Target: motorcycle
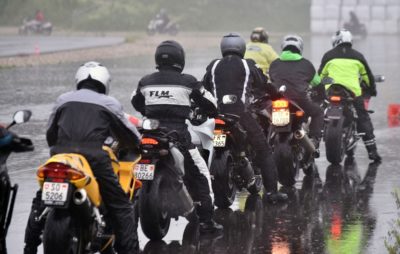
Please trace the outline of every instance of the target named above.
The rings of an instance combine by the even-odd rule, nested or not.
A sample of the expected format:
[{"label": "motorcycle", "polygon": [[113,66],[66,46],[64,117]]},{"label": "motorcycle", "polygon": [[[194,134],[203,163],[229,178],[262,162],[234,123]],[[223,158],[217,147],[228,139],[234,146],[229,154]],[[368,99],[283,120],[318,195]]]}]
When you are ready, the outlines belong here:
[{"label": "motorcycle", "polygon": [[53,28],[53,26],[51,22],[41,22],[34,20],[23,19],[23,23],[19,28],[18,33],[21,35],[44,34],[42,35],[51,35]]},{"label": "motorcycle", "polygon": [[[357,114],[353,104],[354,97],[352,92],[348,90],[345,86],[336,83],[333,79],[328,77],[323,79],[322,84],[325,85],[329,85],[329,87],[326,91],[327,102],[326,103],[325,118],[324,139],[326,150],[326,156],[328,161],[333,164],[338,164],[342,162],[345,154],[348,156],[353,156],[357,145],[358,140],[362,137],[363,133],[357,133]],[[377,75],[375,78],[375,82],[383,82],[385,77],[381,75]],[[370,109],[368,113],[374,113]]]},{"label": "motorcycle", "polygon": [[[102,253],[113,253],[112,244],[114,237],[110,228],[104,218],[108,214],[102,202],[98,184],[91,168],[84,156],[72,153],[56,154],[40,167],[37,172],[37,177],[42,193],[42,201],[46,207],[42,214],[38,217],[39,221],[45,219],[45,224],[43,234],[44,253],[94,253],[98,251]],[[107,152],[111,159],[114,172],[118,177],[121,187],[133,203],[138,197],[138,190],[141,186],[141,182],[135,178],[133,170],[141,158],[140,154],[136,151],[119,148],[117,142],[112,140],[102,147]]]},{"label": "motorcycle", "polygon": [[[33,151],[34,149],[33,145],[31,140],[26,138],[21,138],[14,135],[12,140],[10,144],[4,147],[0,148],[0,254],[7,254],[6,243],[6,238],[9,226],[11,222],[15,201],[18,190],[18,184],[11,185],[10,178],[8,174],[8,170],[6,166],[6,162],[8,158],[12,152],[24,152]],[[29,121],[32,113],[28,110],[16,111],[13,117],[13,122],[6,127],[6,130],[17,124],[20,124]]]},{"label": "motorcycle", "polygon": [[[215,119],[215,126],[213,143],[214,145],[214,153],[210,169],[212,188],[214,193],[215,205],[219,208],[227,208],[232,205],[235,199],[237,190],[247,189],[252,194],[257,194],[261,189],[263,185],[262,181],[256,181],[254,185],[254,170],[252,164],[255,154],[251,147],[246,143],[246,133],[239,123],[240,116],[232,114],[220,114]],[[235,95],[224,95],[222,104],[231,104],[235,103],[237,99]]]},{"label": "motorcycle", "polygon": [[150,21],[147,27],[147,34],[150,36],[152,36],[156,34],[157,33],[164,34],[168,34],[174,36],[178,34],[179,30],[179,26],[177,23],[173,22],[169,22],[168,24],[164,25],[163,26],[164,20],[155,18],[151,20]]},{"label": "motorcycle", "polygon": [[151,240],[161,240],[168,232],[170,224],[172,218],[178,219],[179,216],[188,216],[193,212],[194,208],[193,201],[186,188],[183,182],[184,170],[184,157],[177,147],[180,146],[178,139],[180,135],[174,130],[170,131],[163,127],[160,128],[158,120],[148,119],[143,124],[141,132],[143,134],[140,147],[142,152],[142,158],[136,166],[135,171],[136,177],[143,183],[139,198],[139,215],[141,227],[144,234]]},{"label": "motorcycle", "polygon": [[312,175],[316,171],[314,160],[315,147],[308,136],[308,118],[305,117],[305,111],[293,101],[285,98],[284,93],[286,90],[286,86],[282,86],[278,89],[282,97],[272,102],[271,125],[269,140],[273,149],[273,153],[278,173],[278,181],[285,186],[294,186],[299,169],[302,169],[305,175]]}]

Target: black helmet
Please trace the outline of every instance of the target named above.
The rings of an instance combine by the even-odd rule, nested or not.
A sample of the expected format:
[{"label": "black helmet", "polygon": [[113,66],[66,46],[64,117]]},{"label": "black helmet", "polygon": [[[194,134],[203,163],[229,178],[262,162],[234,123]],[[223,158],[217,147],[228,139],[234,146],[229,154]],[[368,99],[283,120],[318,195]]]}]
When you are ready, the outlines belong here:
[{"label": "black helmet", "polygon": [[250,36],[251,41],[253,42],[257,42],[268,43],[268,41],[269,37],[267,33],[263,27],[257,27],[255,28],[254,28]]},{"label": "black helmet", "polygon": [[158,69],[163,66],[168,66],[173,67],[179,70],[179,71],[183,71],[185,64],[185,53],[182,46],[177,42],[172,40],[167,40],[169,41],[164,41],[158,46],[156,50],[155,55],[156,68]]},{"label": "black helmet", "polygon": [[230,54],[236,54],[242,57],[244,56],[246,49],[246,44],[244,40],[239,34],[235,33],[229,33],[223,37],[220,44],[221,52],[223,56]]}]

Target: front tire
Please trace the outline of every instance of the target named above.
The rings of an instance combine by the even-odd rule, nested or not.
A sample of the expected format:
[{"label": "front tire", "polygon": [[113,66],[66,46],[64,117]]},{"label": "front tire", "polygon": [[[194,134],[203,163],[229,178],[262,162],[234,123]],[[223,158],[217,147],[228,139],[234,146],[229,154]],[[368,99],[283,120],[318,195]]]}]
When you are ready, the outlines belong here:
[{"label": "front tire", "polygon": [[69,210],[52,209],[47,216],[43,234],[43,242],[44,254],[79,254],[84,253],[83,230],[76,219],[72,217]]},{"label": "front tire", "polygon": [[274,148],[274,157],[278,173],[278,181],[283,185],[289,187],[293,186],[295,184],[298,165],[298,162],[296,161],[292,151],[292,148],[289,143],[289,138],[286,134],[285,136],[277,136],[275,141]]},{"label": "front tire", "polygon": [[215,205],[219,208],[224,209],[230,207],[233,203],[235,199],[236,195],[237,188],[232,178],[234,162],[233,156],[229,150],[225,150],[221,152],[223,153],[216,154],[211,164],[210,170],[212,175],[214,176],[212,179],[212,188],[214,193]]},{"label": "front tire", "polygon": [[343,160],[345,153],[345,148],[343,128],[344,120],[342,117],[340,120],[334,121],[329,122],[326,128],[325,133],[325,140],[326,156],[328,161],[333,164],[339,164]]},{"label": "front tire", "polygon": [[168,211],[163,211],[162,204],[160,189],[165,179],[165,176],[159,173],[163,169],[159,170],[158,174],[156,171],[155,178],[151,181],[144,181],[139,198],[139,211],[140,223],[144,234],[151,240],[161,240],[168,232],[170,224],[171,219],[167,212]]}]

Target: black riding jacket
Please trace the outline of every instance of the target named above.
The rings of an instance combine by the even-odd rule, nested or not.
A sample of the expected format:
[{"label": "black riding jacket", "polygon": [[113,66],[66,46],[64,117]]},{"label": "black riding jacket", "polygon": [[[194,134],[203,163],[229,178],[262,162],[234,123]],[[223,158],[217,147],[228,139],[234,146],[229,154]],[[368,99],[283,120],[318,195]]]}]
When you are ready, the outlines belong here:
[{"label": "black riding jacket", "polygon": [[[221,112],[239,114],[237,113],[245,112],[252,99],[256,99],[264,96],[268,93],[272,95],[276,95],[276,91],[272,86],[267,83],[267,78],[263,74],[261,69],[257,68],[254,61],[250,59],[243,59],[237,55],[228,55],[220,59],[213,60],[208,66],[203,81],[204,87],[216,96],[218,101],[218,106]],[[222,99],[224,95],[236,95],[237,99],[236,103],[229,105],[222,104]]]},{"label": "black riding jacket", "polygon": [[216,111],[216,105],[215,98],[207,91],[203,87],[201,83],[196,80],[196,78],[191,75],[180,73],[176,68],[162,67],[159,71],[146,76],[141,79],[136,90],[133,94],[131,101],[134,108],[146,117],[164,120],[168,122],[174,121],[184,123],[185,119],[189,119],[191,112],[192,100],[197,105],[206,113],[210,115],[215,115]]},{"label": "black riding jacket", "polygon": [[140,139],[140,135],[137,130],[124,116],[122,106],[115,98],[87,89],[82,89],[66,93],[58,97],[48,122],[48,127],[46,137],[49,146],[77,146],[101,149],[104,142],[107,138],[111,136],[118,140],[120,145],[124,147],[133,148],[137,146]]}]

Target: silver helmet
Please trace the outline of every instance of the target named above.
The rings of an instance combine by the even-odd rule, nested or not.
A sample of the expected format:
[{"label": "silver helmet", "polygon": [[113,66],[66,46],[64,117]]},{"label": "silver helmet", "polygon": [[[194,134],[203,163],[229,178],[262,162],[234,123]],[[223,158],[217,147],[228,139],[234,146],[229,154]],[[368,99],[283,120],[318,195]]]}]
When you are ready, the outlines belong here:
[{"label": "silver helmet", "polygon": [[340,29],[342,30],[338,30],[332,37],[332,46],[335,47],[339,45],[344,43],[348,43],[348,44],[352,45],[352,36],[351,32],[345,29]]},{"label": "silver helmet", "polygon": [[282,42],[281,44],[281,48],[283,51],[286,47],[291,46],[295,47],[300,53],[301,54],[302,54],[304,45],[303,40],[301,37],[295,34],[291,34],[284,37]]},{"label": "silver helmet", "polygon": [[246,44],[244,39],[237,33],[230,33],[222,37],[222,39],[220,45],[221,52],[223,56],[227,55],[228,54],[236,54],[242,57],[244,56],[246,49]]}]

